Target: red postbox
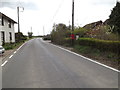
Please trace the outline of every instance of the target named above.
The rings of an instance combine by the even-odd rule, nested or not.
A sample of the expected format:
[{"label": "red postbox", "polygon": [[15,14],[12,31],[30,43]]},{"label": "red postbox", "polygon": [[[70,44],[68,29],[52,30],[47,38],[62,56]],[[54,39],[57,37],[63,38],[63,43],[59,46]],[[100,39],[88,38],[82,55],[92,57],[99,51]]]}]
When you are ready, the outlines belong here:
[{"label": "red postbox", "polygon": [[71,34],[70,37],[71,39],[75,39],[75,35],[73,34]]}]

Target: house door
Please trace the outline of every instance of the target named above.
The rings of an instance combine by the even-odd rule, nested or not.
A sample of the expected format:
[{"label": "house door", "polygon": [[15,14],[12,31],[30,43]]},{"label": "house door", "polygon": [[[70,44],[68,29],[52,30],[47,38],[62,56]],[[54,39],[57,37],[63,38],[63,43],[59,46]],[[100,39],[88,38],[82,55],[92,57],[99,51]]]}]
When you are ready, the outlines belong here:
[{"label": "house door", "polygon": [[1,39],[3,46],[5,43],[5,34],[2,30],[1,35]]}]

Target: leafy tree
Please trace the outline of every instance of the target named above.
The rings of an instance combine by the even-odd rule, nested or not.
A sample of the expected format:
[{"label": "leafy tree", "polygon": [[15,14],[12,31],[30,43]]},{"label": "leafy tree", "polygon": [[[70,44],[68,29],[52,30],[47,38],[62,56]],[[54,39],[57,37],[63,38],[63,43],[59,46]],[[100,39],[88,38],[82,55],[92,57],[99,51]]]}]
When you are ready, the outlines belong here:
[{"label": "leafy tree", "polygon": [[26,40],[28,38],[24,35],[23,34],[22,32],[17,32],[19,33],[15,33],[15,40],[16,42],[20,42]]},{"label": "leafy tree", "polygon": [[32,38],[32,34],[34,34],[32,32],[28,32],[28,37],[31,38]]},{"label": "leafy tree", "polygon": [[115,32],[119,34],[120,36],[120,2],[117,2],[115,7],[113,9],[110,16],[109,15],[109,20],[108,24],[112,27],[114,27],[113,32]]},{"label": "leafy tree", "polygon": [[76,35],[79,35],[79,37],[85,37],[87,32],[88,32],[88,30],[84,28],[78,27],[80,28],[76,28],[73,33]]},{"label": "leafy tree", "polygon": [[51,38],[52,42],[59,44],[64,44],[64,38],[69,34],[68,29],[68,27],[64,24],[61,23],[59,24],[56,25],[56,24],[53,25],[53,29],[51,33]]}]

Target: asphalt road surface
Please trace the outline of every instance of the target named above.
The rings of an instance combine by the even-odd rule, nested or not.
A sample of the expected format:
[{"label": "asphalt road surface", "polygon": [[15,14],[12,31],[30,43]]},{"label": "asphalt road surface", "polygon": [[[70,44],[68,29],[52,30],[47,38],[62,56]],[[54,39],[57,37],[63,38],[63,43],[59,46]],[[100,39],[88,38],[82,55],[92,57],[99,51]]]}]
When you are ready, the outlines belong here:
[{"label": "asphalt road surface", "polygon": [[118,88],[118,72],[112,70],[97,64],[89,61],[79,56],[75,55],[71,53],[61,49],[47,42],[45,42],[40,39],[33,39],[24,44],[22,48],[19,50],[17,52],[12,58],[8,60],[8,61],[2,68],[2,87],[5,88]]}]

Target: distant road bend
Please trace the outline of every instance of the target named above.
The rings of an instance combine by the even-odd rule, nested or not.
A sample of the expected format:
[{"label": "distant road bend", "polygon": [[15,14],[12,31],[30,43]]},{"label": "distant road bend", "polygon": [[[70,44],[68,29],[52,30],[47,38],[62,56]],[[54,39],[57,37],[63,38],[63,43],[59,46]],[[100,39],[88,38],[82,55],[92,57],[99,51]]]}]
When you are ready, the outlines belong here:
[{"label": "distant road bend", "polygon": [[8,61],[2,68],[2,84],[3,88],[118,88],[118,72],[112,70],[104,67],[95,63],[89,61],[79,56],[75,55],[71,53],[61,49],[47,42],[40,40],[42,39],[36,38],[38,39],[33,39],[24,44],[20,50],[19,49],[15,55],[10,59]]}]

